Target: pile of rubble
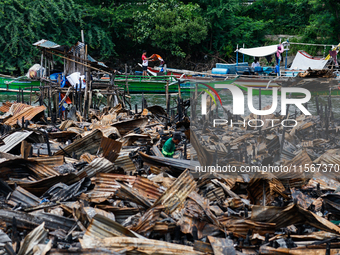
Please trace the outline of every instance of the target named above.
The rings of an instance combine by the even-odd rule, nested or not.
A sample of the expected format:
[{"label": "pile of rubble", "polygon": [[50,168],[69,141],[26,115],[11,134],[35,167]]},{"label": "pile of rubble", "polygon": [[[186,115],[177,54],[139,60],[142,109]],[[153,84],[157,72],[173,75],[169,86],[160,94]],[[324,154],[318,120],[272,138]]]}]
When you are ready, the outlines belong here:
[{"label": "pile of rubble", "polygon": [[[148,107],[137,115],[119,106],[90,112],[89,121],[84,121],[76,112],[58,125],[51,125],[44,115],[44,106],[35,107],[19,104],[6,103],[0,108],[2,112],[0,130],[0,252],[4,254],[163,254],[302,254],[337,254],[340,248],[340,196],[337,192],[340,185],[337,174],[308,173],[304,172],[274,174],[267,172],[241,173],[197,173],[197,165],[233,165],[238,169],[242,166],[276,165],[339,164],[340,156],[336,121],[331,122],[326,131],[320,116],[314,117],[295,116],[299,123],[296,127],[286,129],[278,126],[259,129],[233,128],[226,126],[213,128],[195,122],[191,126],[187,117],[169,119],[163,109],[158,106]],[[164,157],[160,151],[163,143],[175,132],[181,132],[183,138],[173,159]]]}]

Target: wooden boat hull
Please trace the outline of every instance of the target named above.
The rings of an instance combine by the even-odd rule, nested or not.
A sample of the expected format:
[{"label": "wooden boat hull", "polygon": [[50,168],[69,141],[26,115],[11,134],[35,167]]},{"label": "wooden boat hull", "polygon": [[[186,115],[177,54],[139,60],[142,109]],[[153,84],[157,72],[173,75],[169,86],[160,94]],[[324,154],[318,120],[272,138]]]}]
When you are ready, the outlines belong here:
[{"label": "wooden boat hull", "polygon": [[[14,90],[25,89],[29,91],[31,86],[35,87],[40,86],[40,81],[19,80],[15,80],[12,78],[0,77],[0,88],[2,89]],[[33,88],[34,91],[38,90],[38,88]],[[5,90],[1,90],[3,91]]]}]

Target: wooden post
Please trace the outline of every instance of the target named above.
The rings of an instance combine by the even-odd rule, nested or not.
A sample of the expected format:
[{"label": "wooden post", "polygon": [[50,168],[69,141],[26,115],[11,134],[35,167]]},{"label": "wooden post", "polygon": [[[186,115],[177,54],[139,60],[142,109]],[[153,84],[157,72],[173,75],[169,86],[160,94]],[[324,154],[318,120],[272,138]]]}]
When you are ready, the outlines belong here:
[{"label": "wooden post", "polygon": [[169,79],[166,84],[166,92],[165,90],[166,94],[166,111],[169,116]]},{"label": "wooden post", "polygon": [[[128,100],[130,108],[131,110],[131,103],[129,90],[128,77],[127,71],[128,67],[127,69],[127,64],[125,64],[125,69],[126,79],[125,84],[126,92],[129,97],[128,96]],[[125,95],[124,96],[125,98]]]},{"label": "wooden post", "polygon": [[24,141],[21,142],[21,150],[20,148],[21,153],[21,157],[25,159],[27,159],[31,149],[31,144],[24,140]]},{"label": "wooden post", "polygon": [[32,93],[33,87],[31,84],[30,93],[30,99],[29,103],[31,106],[32,102]]},{"label": "wooden post", "polygon": [[88,105],[88,109],[91,108],[92,102],[92,81],[90,81],[90,88],[89,93],[88,97],[89,95]]},{"label": "wooden post", "polygon": [[51,117],[51,94],[50,87],[48,87],[48,117]]},{"label": "wooden post", "polygon": [[[91,68],[87,67],[86,74],[86,85],[84,94],[84,98],[83,115],[86,120],[86,116],[88,115],[88,95],[90,80],[90,69]],[[87,59],[87,45],[85,45],[85,54],[84,58],[86,62]],[[82,36],[83,38],[83,34],[82,32]],[[83,30],[82,31],[83,33]]]},{"label": "wooden post", "polygon": [[182,99],[181,94],[180,81],[179,79],[178,82],[178,94],[180,99]]}]

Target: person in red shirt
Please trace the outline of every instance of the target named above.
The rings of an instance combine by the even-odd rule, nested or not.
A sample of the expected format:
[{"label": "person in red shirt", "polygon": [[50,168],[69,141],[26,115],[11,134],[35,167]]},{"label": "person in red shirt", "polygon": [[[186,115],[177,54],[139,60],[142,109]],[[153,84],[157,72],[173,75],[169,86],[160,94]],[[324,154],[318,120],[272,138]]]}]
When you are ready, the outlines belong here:
[{"label": "person in red shirt", "polygon": [[151,58],[146,57],[147,52],[148,51],[144,50],[142,56],[142,62],[143,60],[142,64],[143,72],[143,76],[147,76],[148,60]]}]

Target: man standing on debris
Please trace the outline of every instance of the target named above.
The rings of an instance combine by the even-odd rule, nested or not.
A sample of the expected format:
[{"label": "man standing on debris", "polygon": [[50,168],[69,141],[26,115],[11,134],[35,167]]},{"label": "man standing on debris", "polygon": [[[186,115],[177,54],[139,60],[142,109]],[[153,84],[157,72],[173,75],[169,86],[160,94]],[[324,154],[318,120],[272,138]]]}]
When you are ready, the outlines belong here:
[{"label": "man standing on debris", "polygon": [[176,144],[177,146],[181,140],[181,135],[179,133],[175,133],[172,138],[169,138],[165,143],[163,146],[162,150],[162,154],[166,157],[168,157],[172,158],[174,154],[176,148]]},{"label": "man standing on debris", "polygon": [[151,59],[146,57],[147,52],[148,51],[144,50],[142,56],[142,64],[143,72],[143,76],[147,76],[148,60]]}]

